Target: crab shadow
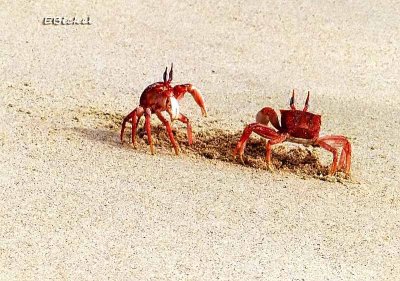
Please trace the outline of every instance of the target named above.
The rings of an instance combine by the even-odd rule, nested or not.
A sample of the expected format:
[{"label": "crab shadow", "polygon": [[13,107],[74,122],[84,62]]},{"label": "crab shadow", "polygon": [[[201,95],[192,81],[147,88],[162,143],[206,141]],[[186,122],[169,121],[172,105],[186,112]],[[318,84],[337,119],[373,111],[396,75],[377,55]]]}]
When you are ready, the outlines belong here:
[{"label": "crab shadow", "polygon": [[91,141],[105,143],[114,147],[121,147],[121,144],[119,143],[119,139],[115,131],[111,129],[107,128],[102,129],[96,128],[86,128],[76,127],[72,129],[72,130],[82,136]]},{"label": "crab shadow", "polygon": [[[234,132],[218,129],[210,129],[194,132],[194,141],[192,145],[188,145],[185,127],[180,126],[179,128],[173,130],[174,136],[180,147],[181,152],[191,157],[199,157],[233,163],[259,169],[268,169],[265,160],[265,148],[266,140],[253,134],[248,141],[244,154],[244,164],[233,157],[232,153],[240,137],[242,132]],[[309,149],[303,146],[282,144],[273,147],[272,154],[272,162],[275,170],[281,171],[285,171],[302,176],[306,175],[319,178],[326,176],[329,170],[327,165],[323,165],[320,161],[317,149],[313,148]],[[115,147],[122,147],[133,149],[131,145],[126,144],[131,138],[131,129],[128,124],[124,135],[125,145],[121,145],[119,138],[121,120],[125,117],[120,114],[111,113],[93,112],[99,122],[96,129],[79,128],[75,128],[75,131],[91,140],[103,142]],[[152,132],[153,142],[158,153],[172,153],[170,141],[164,126],[160,124],[152,127]],[[137,131],[136,143],[136,151],[143,153],[148,153],[149,149],[147,139],[147,135],[141,123]]]}]

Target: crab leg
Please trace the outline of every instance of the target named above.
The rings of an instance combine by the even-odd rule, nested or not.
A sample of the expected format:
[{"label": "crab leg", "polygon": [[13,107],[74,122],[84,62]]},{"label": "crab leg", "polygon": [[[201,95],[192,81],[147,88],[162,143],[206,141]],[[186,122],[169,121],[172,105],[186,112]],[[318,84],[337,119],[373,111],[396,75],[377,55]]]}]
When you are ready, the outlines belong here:
[{"label": "crab leg", "polygon": [[272,171],[273,169],[271,161],[271,151],[272,145],[284,142],[285,141],[287,137],[286,135],[281,135],[280,133],[280,135],[274,138],[267,141],[266,146],[266,161],[269,169]]},{"label": "crab leg", "polygon": [[346,174],[349,174],[350,172],[351,158],[351,146],[350,141],[343,146],[339,162],[339,166],[338,169],[341,170],[345,171]]},{"label": "crab leg", "polygon": [[137,119],[138,119],[137,115],[137,111],[136,109],[134,115],[133,113],[132,122],[132,129],[131,127],[132,132],[131,133],[132,145],[135,146],[135,139],[137,124]]},{"label": "crab leg", "polygon": [[148,140],[150,147],[151,154],[155,154],[155,152],[151,136],[151,125],[150,121],[151,117],[151,112],[150,108],[146,108],[145,113],[145,129],[147,134]]},{"label": "crab leg", "polygon": [[175,151],[175,154],[178,155],[179,153],[179,149],[178,145],[175,140],[173,134],[170,123],[161,113],[162,112],[157,111],[156,114],[162,123],[165,125],[168,135],[173,146]]},{"label": "crab leg", "polygon": [[258,123],[253,123],[246,126],[233,154],[234,158],[238,153],[240,158],[243,164],[243,155],[246,144],[252,132],[254,132],[259,135],[270,140],[266,143],[266,161],[270,169],[272,169],[271,160],[271,146],[275,144],[280,143],[286,140],[287,136],[279,133],[271,128],[270,128],[265,125]]},{"label": "crab leg", "polygon": [[134,110],[126,116],[123,120],[121,129],[120,138],[121,143],[123,143],[123,137],[126,125],[126,124],[129,120],[133,118],[134,115],[135,117],[137,113],[137,109]]},{"label": "crab leg", "polygon": [[192,132],[192,128],[189,120],[185,115],[181,114],[178,115],[178,120],[187,125],[187,136],[189,145],[192,145],[193,141]]},{"label": "crab leg", "polygon": [[132,144],[135,148],[135,141],[137,129],[137,127],[139,123],[140,119],[142,116],[144,112],[144,109],[140,106],[136,108],[136,114],[133,115],[132,120],[132,134],[131,136],[132,140]]},{"label": "crab leg", "polygon": [[125,117],[122,123],[122,126],[120,136],[120,140],[122,144],[124,142],[123,137],[126,126],[126,124],[131,118],[132,126],[132,143],[134,146],[135,142],[135,137],[138,124],[140,119],[143,114],[144,111],[142,107],[140,106],[139,106]]},{"label": "crab leg", "polygon": [[328,175],[334,175],[337,170],[338,153],[337,148],[343,147],[341,157],[340,155],[339,169],[344,168],[345,173],[348,178],[350,175],[351,153],[351,145],[347,138],[343,136],[337,135],[333,135],[329,136],[325,136],[317,139],[316,144],[321,147],[329,151],[333,154],[333,159],[331,167]]}]

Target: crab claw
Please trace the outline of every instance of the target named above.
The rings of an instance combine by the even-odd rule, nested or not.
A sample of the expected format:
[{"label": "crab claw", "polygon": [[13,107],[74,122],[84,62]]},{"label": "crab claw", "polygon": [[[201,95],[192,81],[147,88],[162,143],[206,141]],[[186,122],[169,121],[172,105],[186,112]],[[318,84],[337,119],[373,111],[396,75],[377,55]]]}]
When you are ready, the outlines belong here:
[{"label": "crab claw", "polygon": [[203,116],[205,117],[207,116],[207,112],[205,106],[204,100],[202,95],[199,90],[194,87],[193,85],[189,84],[185,84],[181,85],[178,85],[174,87],[174,95],[177,100],[181,100],[186,92],[190,93],[193,97],[195,101],[199,106],[201,110]]},{"label": "crab claw", "polygon": [[167,111],[170,116],[171,122],[179,117],[179,104],[176,98],[175,97],[171,97],[168,99],[167,106]]},{"label": "crab claw", "polygon": [[205,118],[207,116],[207,112],[205,106],[204,100],[199,90],[194,87],[195,86],[190,85],[188,88],[188,92],[192,95],[194,99],[201,109],[202,114]]}]

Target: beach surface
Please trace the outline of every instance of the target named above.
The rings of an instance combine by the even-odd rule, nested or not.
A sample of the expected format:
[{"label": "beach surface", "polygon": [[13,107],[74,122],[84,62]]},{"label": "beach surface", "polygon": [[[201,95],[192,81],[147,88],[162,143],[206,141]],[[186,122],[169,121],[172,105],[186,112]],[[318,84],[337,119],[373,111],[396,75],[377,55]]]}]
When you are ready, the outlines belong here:
[{"label": "beach surface", "polygon": [[[70,1],[66,2],[2,0],[0,4],[0,210],[0,280],[397,280],[400,275],[400,168],[400,81],[400,5],[398,1],[227,1]],[[311,90],[310,111],[322,115],[322,135],[346,135],[353,146],[351,178],[325,176],[333,156],[325,150],[284,143],[273,148],[275,172],[268,171],[264,164],[265,141],[253,134],[245,153],[245,165],[232,158],[231,153],[245,125],[254,121],[255,114],[266,105],[278,109],[288,108],[291,89],[296,89],[296,105],[302,109],[307,92]],[[150,84],[161,80],[164,70],[174,62],[174,84],[192,83],[203,93],[208,113],[206,118],[188,93],[179,108],[192,122],[195,142],[192,148],[187,145],[185,125],[172,123],[182,154],[175,156],[158,118],[152,117],[156,155],[151,155],[143,130],[139,129],[137,150],[130,145],[130,124],[121,145],[119,135],[121,120],[137,106],[143,89]],[[90,19],[90,25],[43,25],[43,18],[58,17]]]}]

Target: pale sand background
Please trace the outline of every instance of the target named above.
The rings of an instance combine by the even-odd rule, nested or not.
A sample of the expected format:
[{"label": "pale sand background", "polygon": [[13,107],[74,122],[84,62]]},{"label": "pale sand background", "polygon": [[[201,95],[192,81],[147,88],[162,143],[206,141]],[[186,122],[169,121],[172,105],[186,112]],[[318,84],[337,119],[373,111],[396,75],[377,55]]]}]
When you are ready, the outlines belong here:
[{"label": "pale sand background", "polygon": [[[162,1],[70,1],[66,2],[1,0],[0,5],[0,125],[0,280],[358,280],[398,280],[400,273],[399,118],[400,94],[399,71],[400,5],[398,1],[272,1]],[[145,146],[136,151],[118,144],[118,128],[106,128],[103,114],[126,114],[137,105],[140,94],[147,85],[161,79],[163,70],[172,60],[175,64],[175,83],[191,82],[203,91],[209,113],[209,118],[200,118],[200,111],[189,95],[180,108],[192,119],[195,130],[210,128],[240,131],[261,107],[268,105],[278,109],[288,106],[289,91],[294,87],[299,91],[299,102],[303,103],[307,89],[312,91],[311,110],[323,114],[323,133],[344,134],[350,138],[354,147],[353,182],[329,182],[281,171],[272,173],[235,164],[184,155],[176,157],[167,149],[152,157]],[[42,26],[43,16],[92,16],[93,26]],[[321,159],[327,165],[332,157],[320,150]]]}]

